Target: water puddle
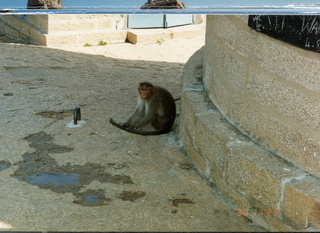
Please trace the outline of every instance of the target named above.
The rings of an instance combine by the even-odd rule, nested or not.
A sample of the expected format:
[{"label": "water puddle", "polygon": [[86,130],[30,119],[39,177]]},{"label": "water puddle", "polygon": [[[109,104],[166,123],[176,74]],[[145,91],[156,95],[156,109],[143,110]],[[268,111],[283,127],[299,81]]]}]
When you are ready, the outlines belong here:
[{"label": "water puddle", "polygon": [[[53,142],[53,137],[50,135],[40,131],[39,133],[33,134],[25,138],[29,142],[29,146],[35,149],[34,152],[22,154],[23,160],[13,164],[18,166],[18,169],[11,176],[43,189],[48,189],[58,193],[64,193],[68,192],[73,194],[78,198],[74,203],[86,206],[94,206],[105,205],[112,200],[105,197],[105,190],[92,190],[89,192],[81,193],[84,187],[94,181],[98,181],[102,183],[125,184],[134,184],[130,176],[124,175],[114,175],[107,172],[108,169],[113,169],[109,166],[104,166],[100,164],[92,163],[87,163],[83,165],[72,165],[69,163],[61,166],[49,155],[52,153],[67,153],[73,151],[73,148],[58,145]],[[141,194],[137,193],[130,194],[119,197],[124,200],[126,198],[131,201],[141,197]],[[4,161],[0,162],[0,171],[10,166],[10,163]]]},{"label": "water puddle", "polygon": [[106,198],[104,190],[88,190],[85,192],[76,194],[77,198],[77,199],[74,203],[86,206],[98,206],[110,204],[111,200],[110,198]]},{"label": "water puddle", "polygon": [[67,174],[65,173],[60,175],[52,174],[48,174],[42,173],[44,174],[37,174],[31,175],[29,180],[27,180],[28,183],[33,184],[50,184],[50,183],[54,184],[58,186],[68,184],[80,184],[79,181],[78,175],[76,174]]},{"label": "water puddle", "polygon": [[90,203],[94,204],[102,202],[101,201],[99,198],[98,194],[90,194],[88,195],[84,198],[84,199],[83,203],[87,204]]},{"label": "water puddle", "polygon": [[11,166],[11,164],[9,162],[5,161],[0,161],[0,171],[4,170]]}]

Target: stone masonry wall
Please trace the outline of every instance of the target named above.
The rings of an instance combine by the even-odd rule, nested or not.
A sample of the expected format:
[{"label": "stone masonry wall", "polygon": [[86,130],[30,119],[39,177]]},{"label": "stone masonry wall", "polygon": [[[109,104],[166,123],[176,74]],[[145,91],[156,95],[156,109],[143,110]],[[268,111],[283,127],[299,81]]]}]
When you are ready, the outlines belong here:
[{"label": "stone masonry wall", "polygon": [[0,15],[0,35],[6,35],[13,38],[20,40],[21,42],[33,44],[45,44],[45,38],[44,34],[48,32],[48,15]]},{"label": "stone masonry wall", "polygon": [[244,216],[272,231],[320,231],[320,222],[319,135],[319,120],[320,58],[318,53],[303,50],[276,40],[250,29],[247,25],[248,16],[207,16],[206,46],[191,57],[184,69],[180,120],[179,124],[181,137],[188,155],[192,158],[200,173],[211,181],[219,190],[233,201],[240,216]]},{"label": "stone masonry wall", "polygon": [[4,15],[0,16],[0,33],[20,40],[25,43],[37,44],[46,46],[67,44],[74,45],[84,45],[85,43],[96,44],[100,41],[116,43],[125,42],[126,38],[126,16],[124,15],[60,15]]},{"label": "stone masonry wall", "polygon": [[208,16],[205,61],[205,86],[211,99],[227,119],[255,140],[265,145],[287,160],[320,178],[320,53],[306,51],[254,31],[247,26],[248,16]]},{"label": "stone masonry wall", "polygon": [[[101,41],[109,43],[123,43],[127,40],[133,43],[149,41],[149,40],[156,41],[162,32],[163,39],[168,39],[185,36],[184,30],[177,30],[177,26],[164,32],[160,30],[153,29],[151,33],[146,30],[129,30],[127,27],[127,15],[113,15],[97,14],[93,15],[81,14],[64,14],[58,15],[50,14],[48,15],[0,15],[0,36],[5,35],[19,40],[24,43],[48,46],[57,45],[82,45],[89,44],[96,45]],[[203,30],[195,27],[195,29],[186,29],[188,36],[203,34]],[[193,15],[194,24],[202,24],[205,20],[205,15]],[[195,31],[191,35],[190,31]]]}]

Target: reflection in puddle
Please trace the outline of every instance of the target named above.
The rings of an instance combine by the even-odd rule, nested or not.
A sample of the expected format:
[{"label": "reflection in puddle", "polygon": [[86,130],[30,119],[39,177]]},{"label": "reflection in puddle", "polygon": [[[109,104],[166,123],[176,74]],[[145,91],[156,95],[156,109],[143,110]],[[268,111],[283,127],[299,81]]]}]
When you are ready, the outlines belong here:
[{"label": "reflection in puddle", "polygon": [[67,174],[65,173],[60,175],[46,174],[42,173],[44,174],[37,174],[31,175],[29,180],[27,180],[28,183],[33,184],[48,184],[52,183],[59,186],[59,185],[72,184],[80,184],[78,176],[75,174]]},{"label": "reflection in puddle", "polygon": [[87,195],[84,200],[84,203],[100,203],[101,201],[98,196],[98,194],[89,194],[91,195]]}]

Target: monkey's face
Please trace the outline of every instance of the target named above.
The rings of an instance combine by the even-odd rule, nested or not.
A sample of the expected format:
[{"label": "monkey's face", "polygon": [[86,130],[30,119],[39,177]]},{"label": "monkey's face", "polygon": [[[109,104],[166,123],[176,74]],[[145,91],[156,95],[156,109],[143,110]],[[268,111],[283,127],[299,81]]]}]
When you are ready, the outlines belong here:
[{"label": "monkey's face", "polygon": [[138,88],[139,92],[139,93],[142,100],[148,100],[150,99],[153,92],[154,91],[154,87],[150,87],[143,86]]}]

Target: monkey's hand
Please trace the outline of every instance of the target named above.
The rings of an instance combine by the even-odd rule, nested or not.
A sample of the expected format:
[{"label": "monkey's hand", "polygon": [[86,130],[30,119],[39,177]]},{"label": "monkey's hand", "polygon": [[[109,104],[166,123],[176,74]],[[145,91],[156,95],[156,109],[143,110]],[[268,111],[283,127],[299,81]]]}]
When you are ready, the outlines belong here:
[{"label": "monkey's hand", "polygon": [[122,127],[124,128],[128,128],[129,126],[128,122],[119,122],[118,124]]},{"label": "monkey's hand", "polygon": [[109,120],[112,125],[113,123],[113,125],[118,127],[119,128],[123,129],[127,129],[129,126],[127,122],[120,122],[118,123],[111,118],[109,119],[111,120]]}]

